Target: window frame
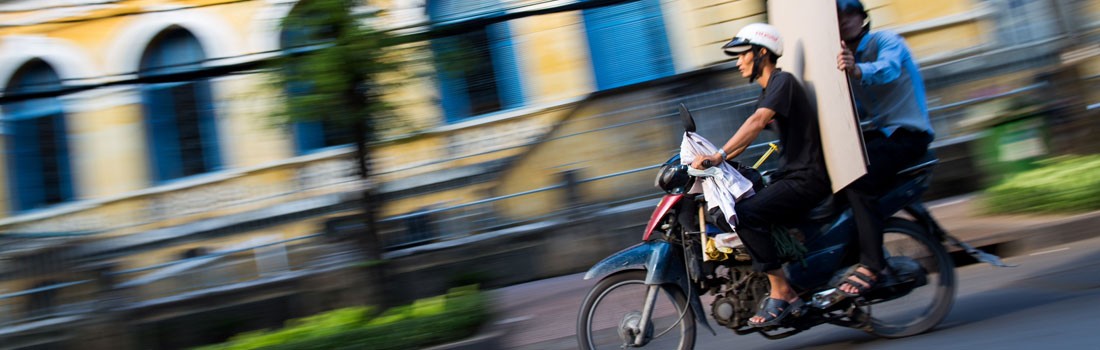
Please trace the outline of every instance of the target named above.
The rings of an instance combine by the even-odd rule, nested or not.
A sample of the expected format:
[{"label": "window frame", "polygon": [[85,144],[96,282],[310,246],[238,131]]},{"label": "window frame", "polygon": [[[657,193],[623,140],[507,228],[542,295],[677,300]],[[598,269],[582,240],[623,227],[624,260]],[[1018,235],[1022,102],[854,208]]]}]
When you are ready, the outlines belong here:
[{"label": "window frame", "polygon": [[[141,85],[141,97],[147,144],[150,150],[148,154],[151,182],[156,185],[169,183],[217,171],[223,168],[212,85],[208,78],[190,80]],[[142,56],[139,75],[145,77],[168,73],[178,73],[200,68],[206,57],[205,51],[198,39],[192,32],[180,27],[170,27],[157,34],[147,46]],[[198,142],[201,154],[184,152],[185,142],[194,141],[182,139],[181,131],[187,131],[198,136]],[[181,129],[181,117],[188,117],[194,124]],[[180,101],[187,101],[191,98],[187,106],[180,106]]]},{"label": "window frame", "polygon": [[[59,98],[47,97],[4,105],[5,160],[8,174],[10,212],[21,213],[50,207],[72,201],[76,198],[72,163],[67,126],[67,115]],[[55,89],[62,83],[55,69],[43,59],[33,59],[20,66],[7,85],[6,91],[30,91]],[[50,172],[52,167],[55,179],[50,183],[44,174]],[[53,140],[51,149],[41,143],[44,138]],[[44,126],[51,132],[43,138]],[[42,153],[51,153],[47,157]]]}]

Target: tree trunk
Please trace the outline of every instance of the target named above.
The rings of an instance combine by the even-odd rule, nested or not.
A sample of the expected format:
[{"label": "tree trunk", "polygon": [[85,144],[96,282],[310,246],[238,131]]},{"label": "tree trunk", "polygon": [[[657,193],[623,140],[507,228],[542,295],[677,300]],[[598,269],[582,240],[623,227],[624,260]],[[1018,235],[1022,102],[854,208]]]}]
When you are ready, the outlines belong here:
[{"label": "tree trunk", "polygon": [[355,116],[354,125],[354,131],[356,147],[356,159],[361,180],[364,184],[360,200],[364,228],[364,232],[357,237],[357,242],[365,256],[367,263],[364,269],[366,287],[365,300],[367,304],[385,307],[391,306],[385,281],[387,273],[385,264],[382,257],[383,248],[378,233],[376,222],[376,209],[378,205],[374,190],[375,186],[371,180],[370,153],[368,147],[368,143],[373,132],[369,125],[369,117],[362,113],[367,107],[362,94],[357,87],[351,87],[349,91],[349,103]]},{"label": "tree trunk", "polygon": [[376,216],[375,211],[377,207],[374,192],[374,186],[371,182],[370,156],[368,146],[366,120],[355,120],[356,158],[361,181],[365,184],[361,199],[365,231],[358,240],[369,260],[380,260],[382,249],[376,226]]}]

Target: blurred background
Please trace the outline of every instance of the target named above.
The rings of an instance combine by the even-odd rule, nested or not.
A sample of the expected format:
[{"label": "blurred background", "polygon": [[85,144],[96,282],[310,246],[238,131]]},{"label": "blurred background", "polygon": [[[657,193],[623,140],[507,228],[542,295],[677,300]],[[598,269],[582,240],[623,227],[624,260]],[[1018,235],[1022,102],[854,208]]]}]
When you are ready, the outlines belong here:
[{"label": "blurred background", "polygon": [[[745,24],[768,21],[765,0],[4,0],[0,2],[0,234],[0,342],[4,348],[185,348],[224,341],[237,333],[281,326],[285,320],[356,305],[394,306],[448,293],[449,288],[470,284],[491,288],[582,271],[609,253],[634,242],[660,190],[652,185],[656,167],[677,152],[682,134],[675,112],[681,102],[693,111],[703,135],[719,145],[751,114],[760,89],[743,79],[719,47]],[[906,38],[921,67],[937,137],[933,145],[941,161],[928,199],[980,192],[1059,156],[1096,154],[1100,146],[1100,0],[866,0],[874,28],[895,30]],[[740,160],[754,163],[776,136],[766,132]]]}]

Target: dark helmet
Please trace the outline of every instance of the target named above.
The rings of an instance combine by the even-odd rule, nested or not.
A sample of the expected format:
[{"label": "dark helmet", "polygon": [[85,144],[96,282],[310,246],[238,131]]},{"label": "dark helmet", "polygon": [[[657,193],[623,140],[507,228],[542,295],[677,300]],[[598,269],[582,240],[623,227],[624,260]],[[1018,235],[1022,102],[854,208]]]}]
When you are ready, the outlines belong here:
[{"label": "dark helmet", "polygon": [[687,192],[694,185],[695,177],[688,175],[688,165],[681,164],[679,155],[677,155],[667,161],[660,167],[655,181],[655,185],[666,192],[672,194],[678,194]]},{"label": "dark helmet", "polygon": [[861,14],[865,17],[867,17],[866,11],[861,1],[857,0],[837,0],[837,7],[838,13],[851,12],[857,12]]}]

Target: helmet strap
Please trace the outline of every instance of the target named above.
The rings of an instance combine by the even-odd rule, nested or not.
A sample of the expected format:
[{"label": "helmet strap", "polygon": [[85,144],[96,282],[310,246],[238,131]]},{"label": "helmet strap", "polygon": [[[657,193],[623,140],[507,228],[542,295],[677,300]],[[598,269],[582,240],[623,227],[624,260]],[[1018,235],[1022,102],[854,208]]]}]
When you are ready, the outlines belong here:
[{"label": "helmet strap", "polygon": [[763,56],[761,53],[760,47],[754,45],[752,48],[754,58],[753,61],[753,67],[752,72],[749,78],[749,82],[752,83],[756,81],[762,74],[762,68]]}]

